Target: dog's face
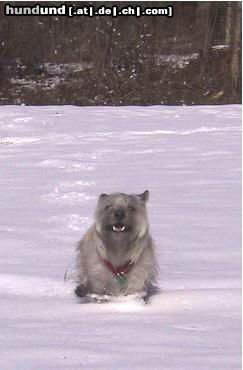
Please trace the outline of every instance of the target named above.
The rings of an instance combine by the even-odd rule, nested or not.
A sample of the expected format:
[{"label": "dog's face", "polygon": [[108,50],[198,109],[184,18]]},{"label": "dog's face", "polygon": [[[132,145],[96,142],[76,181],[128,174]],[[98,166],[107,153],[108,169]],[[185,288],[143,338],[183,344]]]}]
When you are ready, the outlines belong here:
[{"label": "dog's face", "polygon": [[132,195],[120,193],[116,193],[108,195],[102,194],[99,198],[95,215],[96,224],[96,228],[101,237],[107,244],[107,246],[112,245],[115,249],[115,246],[123,244],[127,246],[145,235],[148,229],[148,222],[146,210],[146,205],[149,195],[148,191],[146,191],[139,195]]}]

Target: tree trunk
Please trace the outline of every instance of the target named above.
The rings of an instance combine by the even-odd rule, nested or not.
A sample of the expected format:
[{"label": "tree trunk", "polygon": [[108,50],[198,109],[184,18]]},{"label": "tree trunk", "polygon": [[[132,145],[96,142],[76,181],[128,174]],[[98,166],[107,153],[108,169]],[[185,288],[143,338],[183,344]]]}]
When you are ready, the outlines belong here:
[{"label": "tree trunk", "polygon": [[205,71],[207,62],[208,50],[209,46],[209,42],[210,26],[209,21],[210,7],[210,3],[208,2],[199,2],[197,5],[196,17],[197,29],[198,29],[197,36],[197,43],[199,51],[200,59],[200,67],[198,76],[199,80],[200,82],[205,74]]},{"label": "tree trunk", "polygon": [[231,68],[232,93],[233,96],[236,96],[238,87],[239,87],[240,83],[240,70],[241,48],[241,3],[237,2],[234,7],[234,30],[232,46]]},{"label": "tree trunk", "polygon": [[225,43],[226,45],[230,45],[231,44],[232,36],[232,30],[233,20],[232,3],[230,2],[229,1],[227,5],[226,18],[225,36]]}]

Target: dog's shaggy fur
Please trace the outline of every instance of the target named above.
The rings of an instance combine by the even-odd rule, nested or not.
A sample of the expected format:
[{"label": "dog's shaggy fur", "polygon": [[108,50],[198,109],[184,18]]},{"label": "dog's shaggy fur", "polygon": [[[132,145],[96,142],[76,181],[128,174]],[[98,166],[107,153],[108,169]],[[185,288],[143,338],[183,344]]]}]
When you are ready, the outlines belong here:
[{"label": "dog's shaggy fur", "polygon": [[[95,221],[78,244],[77,251],[76,267],[78,279],[78,285],[75,291],[76,295],[82,297],[93,294],[100,296],[109,295],[116,296],[140,293],[147,298],[155,291],[156,264],[153,241],[149,233],[149,226],[146,209],[146,205],[149,195],[148,190],[139,195],[131,194],[115,193],[110,195],[102,194],[99,198],[95,214]],[[122,275],[121,281],[118,275]]]}]

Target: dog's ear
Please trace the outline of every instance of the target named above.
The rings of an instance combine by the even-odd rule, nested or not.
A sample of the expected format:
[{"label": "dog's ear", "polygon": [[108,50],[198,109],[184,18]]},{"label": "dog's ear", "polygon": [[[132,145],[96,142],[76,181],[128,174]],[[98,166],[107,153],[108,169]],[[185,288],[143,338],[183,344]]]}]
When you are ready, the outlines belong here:
[{"label": "dog's ear", "polygon": [[138,195],[138,196],[142,201],[147,202],[149,199],[149,191],[147,190],[145,191],[144,192],[144,193]]},{"label": "dog's ear", "polygon": [[98,201],[105,199],[108,195],[104,193],[100,195]]}]

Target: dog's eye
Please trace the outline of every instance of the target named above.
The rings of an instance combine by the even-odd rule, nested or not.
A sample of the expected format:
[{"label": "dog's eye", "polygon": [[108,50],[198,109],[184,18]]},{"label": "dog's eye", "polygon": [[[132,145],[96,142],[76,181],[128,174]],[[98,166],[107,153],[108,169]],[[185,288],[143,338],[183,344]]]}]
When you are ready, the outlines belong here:
[{"label": "dog's eye", "polygon": [[134,213],[135,211],[136,213],[136,209],[132,206],[130,206],[129,209],[129,211]]},{"label": "dog's eye", "polygon": [[105,208],[105,210],[107,210],[111,209],[111,205],[106,205]]}]

